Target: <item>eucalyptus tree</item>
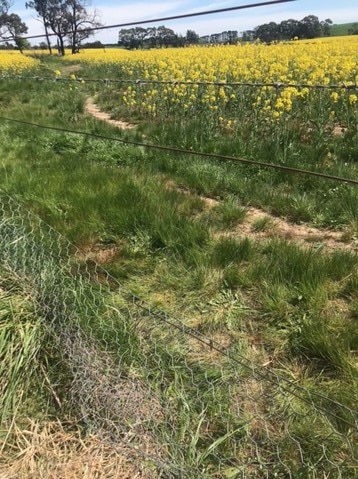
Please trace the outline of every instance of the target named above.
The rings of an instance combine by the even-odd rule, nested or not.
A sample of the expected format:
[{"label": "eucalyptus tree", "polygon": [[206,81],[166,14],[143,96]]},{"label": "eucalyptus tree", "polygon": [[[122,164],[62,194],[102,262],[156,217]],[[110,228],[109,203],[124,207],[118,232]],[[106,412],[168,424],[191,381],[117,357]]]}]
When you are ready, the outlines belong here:
[{"label": "eucalyptus tree", "polygon": [[49,50],[51,51],[49,36],[50,30],[57,38],[57,42],[58,50],[61,55],[65,55],[65,42],[68,41],[71,47],[72,53],[76,53],[79,49],[81,42],[93,34],[93,28],[101,26],[98,13],[96,10],[89,12],[86,0],[31,0],[26,4],[27,7],[35,10],[44,26]]},{"label": "eucalyptus tree", "polygon": [[28,32],[28,28],[24,22],[21,19],[19,15],[12,13],[8,13],[11,6],[11,2],[7,0],[0,0],[0,38],[3,40],[14,42],[21,52],[28,43],[21,37]]},{"label": "eucalyptus tree", "polygon": [[101,26],[98,12],[95,10],[91,12],[88,11],[88,5],[85,0],[67,0],[68,18],[70,26],[70,32],[67,37],[70,43],[73,54],[79,51],[82,41],[94,34],[94,29]]},{"label": "eucalyptus tree", "polygon": [[7,0],[0,0],[0,16],[7,13],[10,8],[11,4],[11,2]]},{"label": "eucalyptus tree", "polygon": [[26,8],[32,9],[36,11],[38,15],[38,19],[41,21],[44,26],[46,40],[48,49],[50,54],[52,54],[52,49],[50,40],[49,35],[49,26],[47,18],[48,6],[48,0],[32,0],[28,2],[26,2]]}]

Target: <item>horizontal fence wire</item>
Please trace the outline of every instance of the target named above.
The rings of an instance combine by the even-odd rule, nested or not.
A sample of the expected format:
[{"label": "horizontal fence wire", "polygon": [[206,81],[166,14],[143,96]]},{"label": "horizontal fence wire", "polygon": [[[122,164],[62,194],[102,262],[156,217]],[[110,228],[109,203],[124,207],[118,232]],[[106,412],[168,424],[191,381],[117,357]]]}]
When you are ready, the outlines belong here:
[{"label": "horizontal fence wire", "polygon": [[346,90],[358,90],[358,85],[354,83],[346,82],[339,84],[330,84],[326,85],[322,84],[298,83],[270,82],[250,82],[210,81],[165,80],[129,79],[94,78],[82,77],[72,74],[68,77],[48,77],[21,75],[5,75],[3,74],[0,79],[7,80],[36,81],[41,82],[45,81],[56,82],[74,83],[79,82],[102,84],[118,84],[141,85],[167,85],[210,86],[225,87],[229,88],[234,87],[265,88],[284,89],[288,88],[320,90],[335,90],[339,89]]},{"label": "horizontal fence wire", "polygon": [[[78,34],[99,31],[110,29],[147,24],[151,24],[165,21],[182,19],[209,15],[242,10],[260,7],[277,5],[287,3],[294,2],[297,0],[266,0],[268,1],[259,2],[224,8],[189,13],[149,19],[133,21],[119,24],[115,24],[98,26],[78,29],[77,32],[71,31],[62,32],[63,37],[77,33]],[[17,36],[17,39],[33,39],[56,36],[59,34],[49,32],[43,34],[24,36]],[[10,38],[6,38],[4,39],[0,39],[0,43],[13,40]]]},{"label": "horizontal fence wire", "polygon": [[347,183],[356,186],[358,185],[358,180],[351,178],[346,178],[319,172],[270,163],[214,153],[208,153],[199,151],[192,149],[186,149],[163,145],[159,145],[114,137],[76,130],[39,124],[22,120],[0,116],[0,121],[18,124],[46,130],[59,132],[83,136],[100,140],[116,142],[121,144],[135,146],[155,150],[173,153],[214,159],[229,162],[233,162],[281,171],[288,173],[314,177],[327,180],[335,181],[341,183]]},{"label": "horizontal fence wire", "polygon": [[358,412],[332,398],[300,385],[300,381],[276,371],[273,366],[263,366],[235,350],[233,346],[225,346],[187,326],[185,318],[177,319],[159,310],[126,289],[89,254],[78,249],[16,199],[0,191],[0,265],[33,290],[37,310],[56,345],[63,366],[72,377],[68,395],[68,405],[91,430],[101,434],[112,443],[124,442],[138,454],[138,461],[144,462],[154,477],[183,478],[274,478],[322,478],[331,477],[349,479],[356,477],[357,454]]}]

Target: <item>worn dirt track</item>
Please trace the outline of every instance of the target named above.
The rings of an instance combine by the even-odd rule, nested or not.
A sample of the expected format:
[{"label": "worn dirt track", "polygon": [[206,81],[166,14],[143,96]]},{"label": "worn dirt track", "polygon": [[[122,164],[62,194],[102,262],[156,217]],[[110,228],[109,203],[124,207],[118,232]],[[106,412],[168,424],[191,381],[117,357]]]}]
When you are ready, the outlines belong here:
[{"label": "worn dirt track", "polygon": [[113,126],[120,129],[126,129],[126,130],[135,128],[135,125],[124,121],[112,119],[110,114],[101,110],[96,104],[94,98],[90,97],[86,99],[85,107],[85,111],[90,115],[97,119]]},{"label": "worn dirt track", "polygon": [[[276,217],[262,210],[252,207],[247,207],[244,221],[232,230],[228,231],[221,235],[232,237],[249,237],[255,240],[263,240],[271,238],[279,238],[294,242],[304,246],[314,246],[321,247],[328,251],[342,250],[358,252],[358,240],[348,230],[344,231],[337,231],[317,228],[303,224],[298,224],[292,223],[283,218]],[[135,125],[123,121],[111,119],[110,114],[102,111],[95,103],[95,98],[89,97],[86,102],[85,108],[87,113],[99,120],[121,129],[134,129]],[[170,180],[165,182],[167,189],[174,189],[186,195],[194,195],[196,194],[187,189],[177,185]],[[208,209],[212,208],[218,205],[219,201],[209,197],[199,196],[205,203]],[[258,231],[255,227],[255,222],[266,219],[270,226],[266,230]]]}]

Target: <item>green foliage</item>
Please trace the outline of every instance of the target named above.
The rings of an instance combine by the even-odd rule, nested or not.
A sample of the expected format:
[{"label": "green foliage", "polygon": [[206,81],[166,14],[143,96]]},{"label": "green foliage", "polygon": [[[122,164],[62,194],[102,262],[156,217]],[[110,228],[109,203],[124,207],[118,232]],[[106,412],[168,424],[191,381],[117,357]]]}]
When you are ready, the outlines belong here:
[{"label": "green foliage", "polygon": [[0,422],[2,430],[12,420],[27,414],[31,411],[34,417],[42,414],[41,408],[46,408],[46,394],[43,385],[44,377],[41,368],[41,352],[45,334],[41,319],[37,317],[30,297],[26,299],[26,294],[21,290],[15,278],[0,271],[0,359]]},{"label": "green foliage", "polygon": [[237,264],[244,261],[248,261],[252,257],[254,248],[251,241],[247,238],[245,238],[240,241],[234,239],[229,237],[227,238],[224,237],[215,244],[212,255],[212,261],[213,265],[222,268],[231,264]]},{"label": "green foliage", "polygon": [[331,35],[331,29],[332,21],[328,19],[321,21],[314,15],[309,15],[300,20],[301,21],[291,19],[282,21],[279,25],[273,22],[266,24],[259,25],[252,31],[243,32],[243,38],[246,40],[258,39],[264,42],[270,42],[282,40],[293,40],[294,38],[309,39]]},{"label": "green foliage", "polygon": [[354,34],[350,32],[353,28],[353,32],[357,23],[353,22],[350,23],[340,24],[333,24],[331,27],[331,35],[334,36],[344,36],[350,34]]},{"label": "green foliage", "polygon": [[[240,228],[248,213],[247,205],[259,206],[297,222],[309,221],[317,225],[350,226],[357,220],[358,193],[348,186],[292,177],[286,174],[208,159],[160,154],[138,148],[10,124],[0,123],[0,186],[23,201],[27,207],[82,249],[72,266],[75,273],[100,280],[94,293],[95,312],[89,309],[83,284],[69,279],[60,267],[41,261],[41,305],[66,297],[65,305],[75,307],[83,326],[129,377],[141,380],[169,409],[155,428],[167,454],[181,467],[193,467],[192,477],[211,477],[218,469],[226,477],[244,476],[249,470],[219,459],[237,450],[237,462],[251,457],[253,443],[263,450],[262,465],[270,464],[279,449],[285,456],[285,464],[274,464],[271,476],[287,474],[286,461],[294,476],[308,478],[323,452],[335,460],[344,449],[337,435],[332,434],[331,423],[313,408],[310,412],[292,395],[270,388],[259,373],[249,384],[247,367],[230,365],[214,351],[204,353],[191,338],[186,341],[166,332],[117,291],[113,293],[114,309],[103,308],[104,292],[95,261],[100,262],[127,286],[154,304],[179,316],[184,323],[219,338],[226,351],[243,355],[250,364],[260,364],[260,372],[278,371],[314,392],[323,392],[352,408],[356,397],[357,303],[357,255],[346,251],[328,252],[319,246],[308,248],[280,239],[257,241],[250,236],[271,228],[271,218],[255,222],[247,238]],[[122,138],[140,139],[142,133],[160,142],[195,147],[258,158],[299,166],[325,167],[328,141],[338,158],[329,166],[332,173],[356,175],[352,135],[336,141],[328,138],[326,131],[300,145],[300,134],[280,125],[270,131],[250,133],[251,122],[233,137],[213,136],[212,124],[206,129],[200,120],[183,120],[183,134],[178,135],[177,123],[162,125],[142,125],[137,132],[118,131],[85,115],[84,102],[88,86],[57,84],[3,82],[0,86],[0,114]],[[44,384],[39,368],[44,336],[41,320],[34,313],[31,302],[12,290],[0,297],[0,352],[5,357],[0,394],[5,418],[21,407],[15,396],[22,384],[25,393],[31,384]],[[56,360],[49,354],[45,373],[66,393],[71,377],[57,369]],[[309,461],[303,467],[290,440],[277,425],[283,415]],[[32,253],[54,246],[43,242],[31,248]],[[250,465],[249,474],[260,474],[260,465]],[[24,262],[28,272],[36,272],[32,265]],[[268,420],[262,427],[261,416]],[[0,286],[0,293],[10,288]],[[62,280],[53,281],[57,273]]]},{"label": "green foliage", "polygon": [[243,222],[246,216],[246,210],[240,204],[238,200],[235,196],[231,195],[226,198],[227,199],[221,201],[210,210],[207,215],[204,216],[203,221],[208,224],[214,227],[222,230],[234,228],[234,227]]}]

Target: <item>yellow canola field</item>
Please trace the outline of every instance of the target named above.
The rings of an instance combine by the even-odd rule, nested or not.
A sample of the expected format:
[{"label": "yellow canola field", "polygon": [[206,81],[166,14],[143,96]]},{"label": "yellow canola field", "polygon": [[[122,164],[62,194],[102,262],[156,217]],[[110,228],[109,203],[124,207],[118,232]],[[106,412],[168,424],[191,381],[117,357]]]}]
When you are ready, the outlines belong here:
[{"label": "yellow canola field", "polygon": [[21,73],[25,70],[30,69],[35,67],[39,64],[38,60],[32,58],[28,56],[24,55],[17,51],[0,51],[0,75],[6,73],[14,74]]},{"label": "yellow canola field", "polygon": [[192,114],[199,114],[203,109],[224,126],[232,126],[238,111],[255,112],[258,117],[276,120],[291,114],[300,114],[303,104],[307,112],[317,110],[317,106],[314,102],[319,100],[323,118],[327,113],[332,119],[337,113],[348,112],[349,116],[358,104],[358,89],[325,90],[325,104],[319,96],[319,90],[297,87],[279,88],[267,87],[243,90],[238,88],[177,84],[175,82],[222,82],[273,83],[319,85],[358,85],[358,36],[349,36],[324,39],[288,42],[270,45],[260,44],[249,44],[233,46],[202,46],[179,49],[168,49],[140,51],[128,51],[117,49],[84,50],[78,55],[66,57],[73,61],[86,63],[100,77],[170,82],[166,85],[151,84],[144,86],[133,85],[122,86],[118,93],[120,101],[130,114],[146,115],[152,117],[167,117],[177,112]]},{"label": "yellow canola field", "polygon": [[122,77],[155,80],[202,81],[253,82],[296,82],[328,84],[344,82],[358,83],[358,36],[349,36],[315,40],[281,43],[276,45],[252,44],[233,46],[195,47],[180,49],[169,49],[141,51],[127,51],[119,49],[102,49],[84,50],[78,55],[65,57],[66,60],[86,62],[95,65],[111,64],[117,68]]}]

